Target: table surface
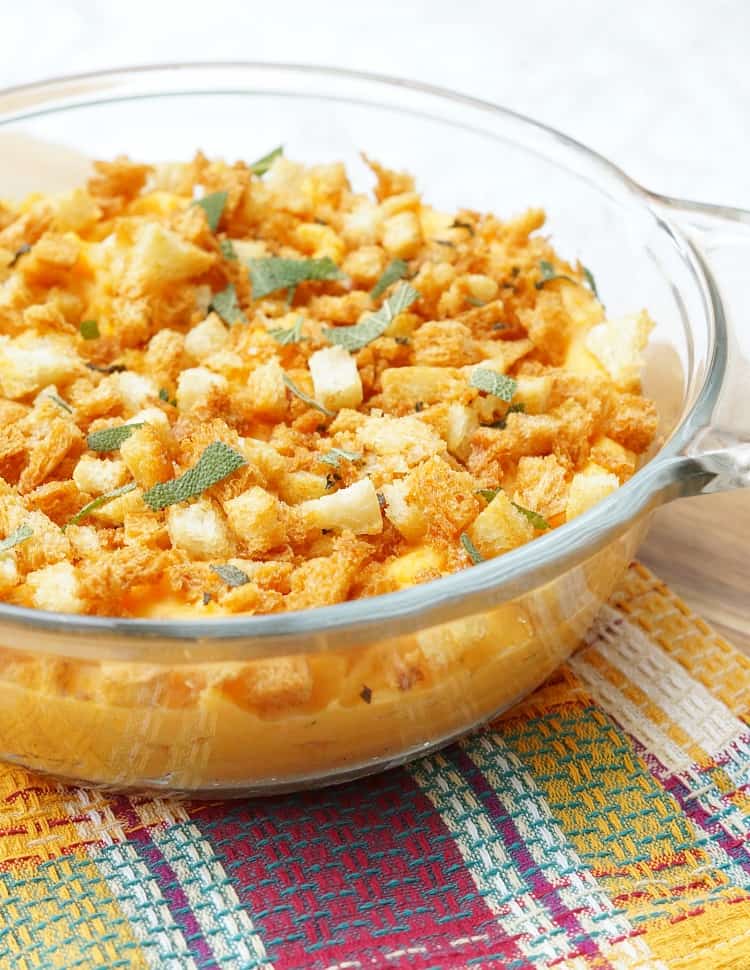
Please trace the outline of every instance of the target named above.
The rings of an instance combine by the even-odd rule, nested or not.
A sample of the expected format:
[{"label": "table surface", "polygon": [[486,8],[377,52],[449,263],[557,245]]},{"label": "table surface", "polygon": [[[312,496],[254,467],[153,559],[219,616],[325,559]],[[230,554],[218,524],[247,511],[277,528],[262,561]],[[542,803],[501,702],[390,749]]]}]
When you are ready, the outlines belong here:
[{"label": "table surface", "polygon": [[[3,9],[3,59],[0,65],[0,86],[28,82],[42,77],[136,63],[232,59],[322,63],[416,78],[493,100],[551,124],[595,148],[654,190],[750,208],[750,145],[740,137],[750,113],[750,74],[747,70],[746,45],[750,30],[750,4],[745,0],[664,0],[660,3],[570,0],[563,13],[541,0],[512,3],[507,0],[465,0],[459,8],[450,0],[380,0],[377,8],[334,0],[315,10],[301,0],[278,0],[272,5],[238,5],[232,0],[213,0],[210,12],[196,0],[102,4],[92,0],[32,0]],[[750,492],[683,500],[658,511],[641,554],[644,561],[725,635],[750,654],[747,553],[750,532]]]},{"label": "table surface", "polygon": [[750,585],[748,547],[750,535],[750,490],[679,500],[661,509],[656,513],[647,539],[638,557],[723,635],[750,656]]}]

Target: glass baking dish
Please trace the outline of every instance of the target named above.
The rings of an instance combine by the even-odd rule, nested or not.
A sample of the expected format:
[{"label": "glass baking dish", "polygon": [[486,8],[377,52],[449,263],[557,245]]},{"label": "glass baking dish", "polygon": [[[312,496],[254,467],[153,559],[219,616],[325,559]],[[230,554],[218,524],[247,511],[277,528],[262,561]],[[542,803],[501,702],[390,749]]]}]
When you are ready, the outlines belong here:
[{"label": "glass baking dish", "polygon": [[427,202],[450,210],[465,207],[509,215],[531,204],[545,207],[552,241],[562,255],[591,266],[609,314],[648,308],[656,321],[644,383],[661,414],[660,445],[647,464],[621,489],[576,520],[511,553],[455,575],[388,595],[298,613],[192,621],[142,620],[62,615],[0,604],[0,758],[82,783],[214,796],[261,794],[333,783],[396,764],[444,744],[494,716],[536,687],[574,650],[633,557],[655,506],[677,497],[750,484],[750,420],[745,402],[750,350],[748,299],[739,273],[750,257],[750,213],[677,201],[647,192],[602,158],[553,130],[493,105],[420,85],[337,70],[262,64],[222,64],[125,70],[53,81],[0,92],[0,195],[67,188],[86,177],[89,160],[125,154],[146,161],[189,159],[199,147],[209,156],[252,159],[282,142],[289,157],[308,163],[343,160],[357,179],[365,176],[360,150],[385,163],[415,172]]}]

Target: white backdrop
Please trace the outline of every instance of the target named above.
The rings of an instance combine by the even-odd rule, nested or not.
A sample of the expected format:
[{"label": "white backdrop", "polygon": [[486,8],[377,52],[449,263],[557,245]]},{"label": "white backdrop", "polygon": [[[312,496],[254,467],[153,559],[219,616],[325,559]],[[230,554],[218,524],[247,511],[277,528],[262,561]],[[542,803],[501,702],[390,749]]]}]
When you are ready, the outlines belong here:
[{"label": "white backdrop", "polygon": [[656,190],[750,207],[750,0],[568,0],[564,3],[539,0],[382,0],[366,4],[353,0],[166,0],[20,0],[0,0],[0,87],[56,75],[130,64],[182,60],[248,59],[322,63],[387,73],[436,83],[499,102],[555,126],[611,157],[634,177]]}]

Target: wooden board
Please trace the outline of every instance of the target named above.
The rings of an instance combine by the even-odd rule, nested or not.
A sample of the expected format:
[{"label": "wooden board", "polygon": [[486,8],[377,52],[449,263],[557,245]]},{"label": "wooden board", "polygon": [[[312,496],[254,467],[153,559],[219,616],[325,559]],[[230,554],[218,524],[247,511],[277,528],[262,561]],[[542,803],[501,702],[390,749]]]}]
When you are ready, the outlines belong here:
[{"label": "wooden board", "polygon": [[639,559],[650,568],[722,635],[750,656],[750,489],[746,490],[679,500],[664,507],[655,514],[649,534],[639,553]]}]

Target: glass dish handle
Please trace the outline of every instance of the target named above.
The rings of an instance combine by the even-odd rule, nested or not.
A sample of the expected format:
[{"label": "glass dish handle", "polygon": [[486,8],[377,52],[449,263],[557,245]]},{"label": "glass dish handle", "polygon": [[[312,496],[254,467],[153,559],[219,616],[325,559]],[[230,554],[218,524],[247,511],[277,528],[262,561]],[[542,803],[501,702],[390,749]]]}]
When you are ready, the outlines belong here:
[{"label": "glass dish handle", "polygon": [[688,459],[694,460],[705,474],[691,477],[696,491],[706,493],[741,487],[750,487],[750,211],[687,201],[653,195],[652,199],[671,222],[677,225],[693,246],[697,257],[703,263],[710,285],[716,288],[714,303],[723,310],[728,341],[725,377],[717,403],[705,424],[697,429],[685,453]]}]

